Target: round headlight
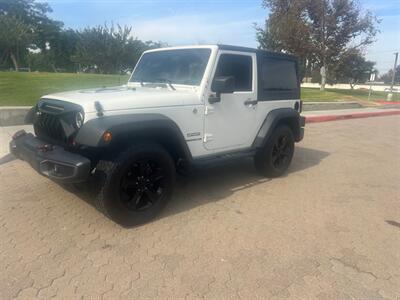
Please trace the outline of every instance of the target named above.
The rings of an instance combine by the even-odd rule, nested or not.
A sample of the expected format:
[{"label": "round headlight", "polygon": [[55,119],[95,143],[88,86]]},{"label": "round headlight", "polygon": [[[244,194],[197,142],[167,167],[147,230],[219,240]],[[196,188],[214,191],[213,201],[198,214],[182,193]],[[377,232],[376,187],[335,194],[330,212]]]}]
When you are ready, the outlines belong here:
[{"label": "round headlight", "polygon": [[81,128],[84,122],[84,116],[82,112],[78,111],[77,113],[76,111],[75,118],[75,126],[77,129]]}]

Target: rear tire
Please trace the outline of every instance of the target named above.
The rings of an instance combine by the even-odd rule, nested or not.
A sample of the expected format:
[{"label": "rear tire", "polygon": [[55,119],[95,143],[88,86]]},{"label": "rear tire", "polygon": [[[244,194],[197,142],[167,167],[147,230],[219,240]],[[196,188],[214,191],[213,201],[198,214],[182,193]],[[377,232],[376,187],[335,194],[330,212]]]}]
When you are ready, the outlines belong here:
[{"label": "rear tire", "polygon": [[258,150],[254,158],[255,166],[257,170],[262,176],[274,178],[283,175],[287,170],[290,165],[294,152],[294,139],[292,131],[288,126],[283,125],[276,128],[273,133],[271,137],[267,143],[264,147]]},{"label": "rear tire", "polygon": [[95,175],[100,182],[101,187],[96,198],[96,207],[112,220],[125,227],[131,227],[145,223],[157,216],[166,205],[172,195],[175,178],[175,168],[174,163],[168,152],[164,148],[157,144],[153,143],[144,143],[134,145],[123,152],[111,161],[100,161],[97,166]]}]

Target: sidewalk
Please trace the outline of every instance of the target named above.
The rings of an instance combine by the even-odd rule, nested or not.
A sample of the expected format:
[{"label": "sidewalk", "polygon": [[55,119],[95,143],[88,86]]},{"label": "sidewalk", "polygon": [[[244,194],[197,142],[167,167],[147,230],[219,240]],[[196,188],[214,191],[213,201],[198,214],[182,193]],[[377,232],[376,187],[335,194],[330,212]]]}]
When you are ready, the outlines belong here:
[{"label": "sidewalk", "polygon": [[17,131],[23,129],[27,131],[28,132],[32,132],[33,134],[33,129],[32,125],[21,125],[19,126],[8,126],[4,127],[0,126],[0,159],[9,153],[9,143],[11,139],[13,134]]}]

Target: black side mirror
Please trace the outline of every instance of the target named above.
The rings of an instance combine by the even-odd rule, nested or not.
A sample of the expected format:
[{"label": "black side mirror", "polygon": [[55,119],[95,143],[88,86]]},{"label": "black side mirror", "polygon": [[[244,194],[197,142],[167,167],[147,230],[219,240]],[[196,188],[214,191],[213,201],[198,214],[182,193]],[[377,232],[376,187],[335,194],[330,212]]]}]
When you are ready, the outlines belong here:
[{"label": "black side mirror", "polygon": [[212,84],[212,89],[216,94],[216,96],[209,99],[209,102],[212,103],[219,102],[220,100],[220,95],[224,93],[233,93],[234,91],[234,77],[232,76],[219,76],[214,78],[214,80]]}]

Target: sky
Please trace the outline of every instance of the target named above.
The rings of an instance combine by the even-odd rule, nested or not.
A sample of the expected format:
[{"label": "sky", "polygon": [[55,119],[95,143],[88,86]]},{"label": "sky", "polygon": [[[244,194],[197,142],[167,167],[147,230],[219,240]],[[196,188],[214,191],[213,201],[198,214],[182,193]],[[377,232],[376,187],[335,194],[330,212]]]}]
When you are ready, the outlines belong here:
[{"label": "sky", "polygon": [[[112,22],[132,26],[133,35],[142,40],[162,41],[172,46],[194,44],[206,44],[221,43],[253,47],[257,47],[254,24],[263,25],[268,14],[267,10],[262,7],[261,0],[147,0],[47,0],[53,10],[51,15],[54,19],[62,21],[67,28],[79,29],[88,26],[100,25]],[[400,52],[400,0],[359,0],[362,8],[372,11],[382,21],[379,25],[380,32],[376,38],[376,42],[365,50],[367,59],[374,61],[381,75],[394,66],[394,52]]]}]

